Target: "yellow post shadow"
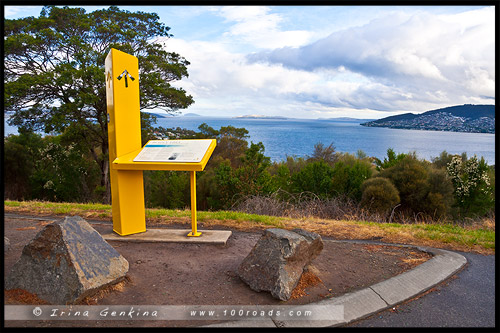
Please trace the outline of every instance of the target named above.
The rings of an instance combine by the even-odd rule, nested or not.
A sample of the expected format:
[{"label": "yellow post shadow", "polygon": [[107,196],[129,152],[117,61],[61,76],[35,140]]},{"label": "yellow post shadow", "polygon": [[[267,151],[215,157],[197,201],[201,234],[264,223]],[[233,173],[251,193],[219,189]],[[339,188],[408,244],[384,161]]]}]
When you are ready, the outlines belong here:
[{"label": "yellow post shadow", "polygon": [[[138,58],[112,48],[105,61],[109,152],[113,226],[113,231],[122,236],[146,231],[143,178],[143,170],[163,170],[190,171],[191,193],[191,210],[192,230],[187,236],[200,236],[201,232],[197,232],[196,207],[196,171],[203,171],[216,146],[216,139],[190,140],[178,140],[150,141],[141,149],[141,141]],[[188,157],[177,159],[178,152],[167,158],[161,149],[167,147],[193,147],[192,143],[201,143],[201,149],[197,146],[198,150],[194,153],[184,152]]]}]

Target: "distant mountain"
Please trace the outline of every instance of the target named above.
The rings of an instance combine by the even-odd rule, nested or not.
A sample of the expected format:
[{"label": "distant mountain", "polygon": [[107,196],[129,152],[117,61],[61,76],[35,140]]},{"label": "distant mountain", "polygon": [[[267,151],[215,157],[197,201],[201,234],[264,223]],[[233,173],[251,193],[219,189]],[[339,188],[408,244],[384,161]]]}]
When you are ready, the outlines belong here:
[{"label": "distant mountain", "polygon": [[160,113],[152,112],[148,112],[151,114],[157,117],[158,118],[173,118],[182,116],[193,117],[197,116],[196,117],[200,116],[200,115],[193,113],[188,113],[183,115],[177,114]]},{"label": "distant mountain", "polygon": [[237,119],[277,119],[284,120],[288,119],[288,118],[280,116],[274,116],[256,115],[245,115],[243,116],[237,116],[232,118]]},{"label": "distant mountain", "polygon": [[173,116],[166,114],[168,115],[162,114],[161,114],[153,112],[148,112],[140,111],[146,114],[149,114],[154,116],[158,118],[169,118]]},{"label": "distant mountain", "polygon": [[459,106],[455,106],[428,111],[421,114],[406,113],[401,115],[392,116],[360,124],[363,126],[372,127],[383,127],[405,129],[435,130],[442,131],[468,132],[483,133],[495,133],[495,105],[478,105],[467,104]]}]

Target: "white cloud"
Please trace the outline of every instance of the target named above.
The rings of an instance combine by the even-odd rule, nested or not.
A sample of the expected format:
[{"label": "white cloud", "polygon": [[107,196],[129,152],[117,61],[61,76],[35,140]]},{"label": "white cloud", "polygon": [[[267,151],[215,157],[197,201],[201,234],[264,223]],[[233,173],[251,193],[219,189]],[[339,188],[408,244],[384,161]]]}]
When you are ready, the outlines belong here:
[{"label": "white cloud", "polygon": [[291,96],[297,96],[302,93],[311,94],[321,79],[317,74],[285,68],[278,64],[273,65],[248,62],[245,54],[228,51],[225,44],[198,41],[194,42],[188,42],[173,38],[167,41],[167,50],[177,52],[190,61],[188,78],[174,84],[183,88],[195,98],[195,104],[190,108],[190,112],[201,112],[205,110],[214,110],[236,114],[247,114],[265,107],[265,114],[278,114],[287,108],[286,104],[291,102]]},{"label": "white cloud", "polygon": [[[210,11],[226,19],[224,37],[210,41],[190,41],[174,38],[168,39],[167,50],[177,52],[191,62],[188,78],[175,83],[194,96],[195,104],[187,111],[208,115],[230,116],[248,114],[263,114],[305,118],[345,116],[378,118],[396,113],[425,111],[446,106],[469,103],[478,104],[491,104],[495,96],[494,21],[494,8],[489,8],[452,15],[434,15],[422,11],[409,13],[391,11],[385,15],[379,15],[367,24],[339,30],[313,43],[304,44],[313,34],[304,30],[282,31],[284,17],[273,12],[267,7],[211,7]],[[235,44],[247,45],[254,50],[260,48],[258,53],[249,54],[242,48],[234,47]],[[303,38],[288,39],[289,34],[299,36],[295,31],[304,31]],[[261,51],[274,45],[274,50]]]},{"label": "white cloud", "polygon": [[448,105],[468,103],[472,100],[492,103],[478,96],[494,96],[495,92],[494,7],[457,14],[442,16],[419,12],[413,14],[397,13],[371,21],[369,24],[336,32],[325,38],[299,48],[285,47],[271,51],[255,53],[249,56],[250,60],[261,63],[280,64],[292,69],[314,72],[342,68],[346,71],[358,74],[366,78],[368,83],[361,85],[347,94],[336,87],[327,100],[333,101],[340,100],[354,108],[364,108],[394,110],[399,110],[403,107],[407,110],[422,111],[434,103]]},{"label": "white cloud", "polygon": [[279,14],[274,13],[270,13],[270,8],[259,6],[229,6],[221,8],[218,12],[219,15],[225,18],[227,22],[233,23],[230,28],[223,36],[230,38],[237,42],[239,38],[243,42],[248,43],[259,48],[274,48],[286,46],[298,46],[303,45],[308,42],[312,34],[308,31],[302,30],[284,31],[280,29],[280,24],[283,19]]},{"label": "white cloud", "polygon": [[[186,111],[209,115],[230,116],[248,114],[263,114],[305,118],[345,116],[376,118],[389,115],[386,111],[395,113],[424,111],[445,106],[469,103],[492,104],[495,96],[495,7],[488,7],[474,10],[452,7],[452,15],[446,6],[438,9],[404,7],[276,6],[195,6],[163,7],[145,8],[146,12],[158,11],[165,23],[173,28],[174,38],[167,40],[167,50],[177,52],[192,63],[188,68],[190,77],[173,84],[183,88],[194,97],[195,103]],[[9,18],[39,14],[41,7],[21,6],[5,6],[5,15]],[[137,9],[124,7],[132,12]]]}]

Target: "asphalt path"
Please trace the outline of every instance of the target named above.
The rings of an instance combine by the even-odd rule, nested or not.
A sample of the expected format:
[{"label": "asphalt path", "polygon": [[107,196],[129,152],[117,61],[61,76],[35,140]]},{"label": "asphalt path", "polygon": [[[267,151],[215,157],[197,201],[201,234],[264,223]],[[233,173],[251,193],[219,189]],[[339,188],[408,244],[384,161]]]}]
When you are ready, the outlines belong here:
[{"label": "asphalt path", "polygon": [[418,298],[353,323],[346,326],[351,327],[495,327],[495,255],[487,256],[469,253],[457,252],[465,256],[468,262],[464,269],[451,278],[437,286],[429,292]]}]

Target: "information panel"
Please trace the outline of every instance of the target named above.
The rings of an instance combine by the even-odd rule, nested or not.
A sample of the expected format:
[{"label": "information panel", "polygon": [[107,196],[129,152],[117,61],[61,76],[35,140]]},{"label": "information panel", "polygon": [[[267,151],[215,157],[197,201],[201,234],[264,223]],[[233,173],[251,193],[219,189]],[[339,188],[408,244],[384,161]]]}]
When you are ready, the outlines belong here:
[{"label": "information panel", "polygon": [[208,150],[212,141],[212,140],[202,140],[152,140],[147,143],[140,152],[133,160],[135,162],[168,162],[173,163],[177,162],[188,163],[196,163],[201,162],[204,156]]}]

